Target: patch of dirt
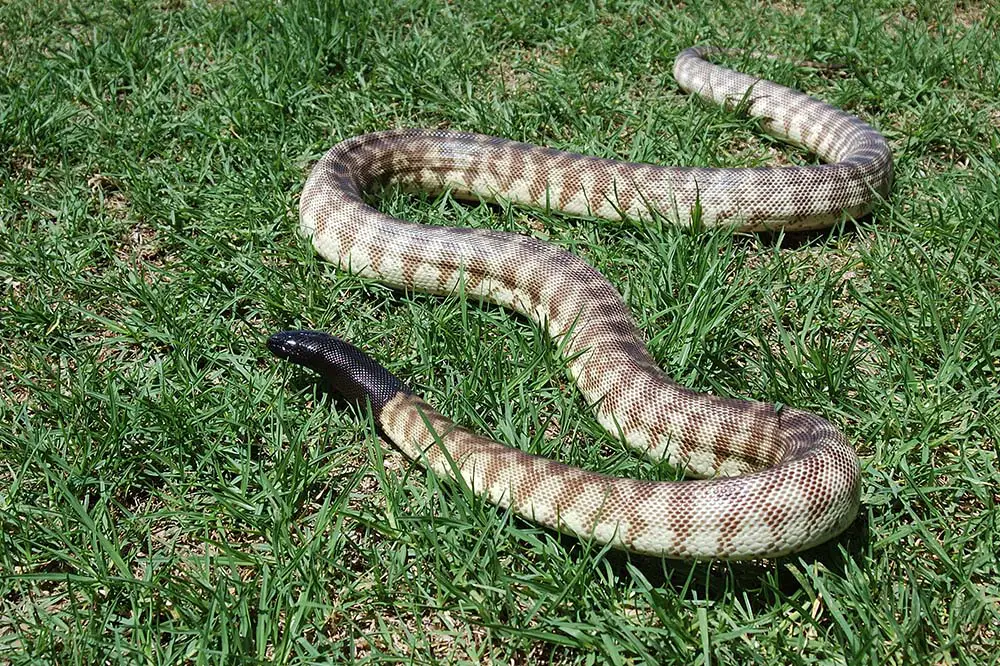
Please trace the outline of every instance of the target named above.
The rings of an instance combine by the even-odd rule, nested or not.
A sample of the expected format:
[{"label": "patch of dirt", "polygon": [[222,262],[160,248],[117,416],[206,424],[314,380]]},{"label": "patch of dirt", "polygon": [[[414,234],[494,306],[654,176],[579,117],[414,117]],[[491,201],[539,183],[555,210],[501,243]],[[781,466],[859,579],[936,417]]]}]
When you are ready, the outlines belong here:
[{"label": "patch of dirt", "polygon": [[549,50],[536,47],[528,50],[515,50],[499,57],[494,68],[488,72],[487,78],[502,81],[504,90],[511,96],[530,93],[537,91],[537,80],[539,75],[560,68],[570,52],[568,48]]}]

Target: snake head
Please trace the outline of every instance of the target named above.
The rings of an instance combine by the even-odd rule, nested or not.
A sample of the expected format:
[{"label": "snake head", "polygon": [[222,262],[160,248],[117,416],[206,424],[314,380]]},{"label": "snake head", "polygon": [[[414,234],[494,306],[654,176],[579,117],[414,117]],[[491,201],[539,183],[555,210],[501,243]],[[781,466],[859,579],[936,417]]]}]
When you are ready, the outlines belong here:
[{"label": "snake head", "polygon": [[413,394],[405,384],[367,354],[349,343],[325,332],[306,330],[290,330],[273,334],[267,341],[267,347],[276,356],[311,369],[320,374],[337,394],[350,401],[360,403],[369,402],[376,418],[384,405],[399,393]]}]

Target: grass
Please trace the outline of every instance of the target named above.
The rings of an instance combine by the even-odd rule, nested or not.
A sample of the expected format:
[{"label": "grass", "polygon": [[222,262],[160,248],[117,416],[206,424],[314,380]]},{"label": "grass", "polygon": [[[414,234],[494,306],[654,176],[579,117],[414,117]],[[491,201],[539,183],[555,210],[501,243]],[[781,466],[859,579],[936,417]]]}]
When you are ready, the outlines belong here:
[{"label": "grass", "polygon": [[[989,2],[691,3],[668,9],[637,0],[602,3],[484,0],[445,4],[427,1],[127,2],[11,0],[0,7],[0,564],[0,663],[387,663],[980,664],[993,662],[1000,631],[998,444],[1000,437],[1000,18]],[[581,254],[622,288],[663,367],[698,390],[808,407],[840,425],[863,457],[863,529],[838,565],[807,558],[743,565],[668,563],[605,553],[512,518],[411,466],[375,436],[364,412],[334,404],[309,375],[270,357],[262,345],[269,332],[294,325],[331,330],[368,349],[455,419],[516,445],[605,472],[672,479],[606,438],[571,386],[551,345],[526,321],[463,299],[404,294],[332,271],[295,234],[297,196],[310,165],[335,141],[366,131],[403,126],[454,127],[589,153],[663,163],[736,166],[810,162],[813,158],[758,134],[753,123],[680,94],[669,74],[674,53],[696,42],[783,54],[792,62],[743,59],[734,64],[819,96],[874,123],[893,143],[897,177],[891,199],[867,220],[799,238],[739,236],[722,231],[649,229],[390,194],[381,208],[412,220],[530,232]],[[796,59],[843,64],[840,73],[796,67]]]}]

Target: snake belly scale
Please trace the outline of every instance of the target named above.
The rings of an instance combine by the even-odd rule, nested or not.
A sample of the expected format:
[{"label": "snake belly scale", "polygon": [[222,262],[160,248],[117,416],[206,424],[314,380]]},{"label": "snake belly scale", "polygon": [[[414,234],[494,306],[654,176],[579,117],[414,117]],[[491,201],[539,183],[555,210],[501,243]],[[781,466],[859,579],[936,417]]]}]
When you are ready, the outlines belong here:
[{"label": "snake belly scale", "polygon": [[794,90],[710,63],[711,48],[685,49],[675,60],[674,74],[682,89],[722,105],[744,107],[768,132],[816,153],[826,164],[788,167],[731,169],[656,166],[589,157],[487,136],[448,131],[398,130],[358,136],[334,146],[312,169],[300,200],[301,227],[321,256],[345,270],[395,287],[439,294],[463,292],[514,310],[542,326],[562,350],[570,375],[608,432],[655,460],[665,459],[699,481],[657,482],[611,477],[522,452],[453,423],[355,347],[323,333],[290,331],[274,335],[268,343],[274,353],[322,372],[347,397],[369,401],[380,430],[406,455],[444,477],[462,476],[474,493],[527,519],[559,531],[642,554],[685,559],[740,559],[777,557],[814,546],[840,533],[854,518],[859,508],[860,470],[856,453],[835,426],[810,412],[697,393],[675,383],[657,367],[617,290],[596,270],[572,254],[530,237],[484,230],[416,225],[385,215],[364,201],[385,184],[479,201],[504,201],[576,215],[641,219],[655,211],[669,221],[688,225],[696,209],[703,225],[728,225],[741,230],[821,228],[847,216],[862,216],[891,188],[892,156],[884,137],[860,119]]}]

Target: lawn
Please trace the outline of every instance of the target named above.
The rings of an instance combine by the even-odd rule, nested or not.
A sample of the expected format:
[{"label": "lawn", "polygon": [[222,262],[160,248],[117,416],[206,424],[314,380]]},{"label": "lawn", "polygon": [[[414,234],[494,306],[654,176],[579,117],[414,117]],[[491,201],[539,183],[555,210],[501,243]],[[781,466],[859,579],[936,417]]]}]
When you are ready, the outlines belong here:
[{"label": "lawn", "polygon": [[[0,663],[267,663],[980,664],[993,662],[1000,635],[1000,79],[1000,12],[988,2],[707,2],[472,0],[288,0],[284,2],[7,0],[0,13]],[[271,357],[263,343],[270,333],[290,326],[329,330],[365,348],[453,418],[514,446],[603,472],[653,479],[676,478],[674,470],[639,459],[604,433],[565,375],[565,363],[537,327],[498,308],[462,298],[403,293],[333,270],[296,234],[297,200],[309,168],[333,143],[363,132],[407,126],[466,129],[594,155],[668,164],[735,166],[813,163],[816,158],[760,134],[757,123],[684,95],[670,77],[674,55],[693,43],[741,48],[724,62],[810,93],[867,120],[888,137],[897,163],[894,191],[868,218],[816,233],[787,235],[622,224],[386,192],[381,209],[416,222],[495,228],[535,235],[582,255],[621,288],[662,367],[696,390],[811,409],[837,424],[858,449],[863,469],[861,521],[820,555],[738,564],[659,561],[604,551],[535,527],[437,480],[376,437],[366,411],[336,403],[310,373]]]}]

